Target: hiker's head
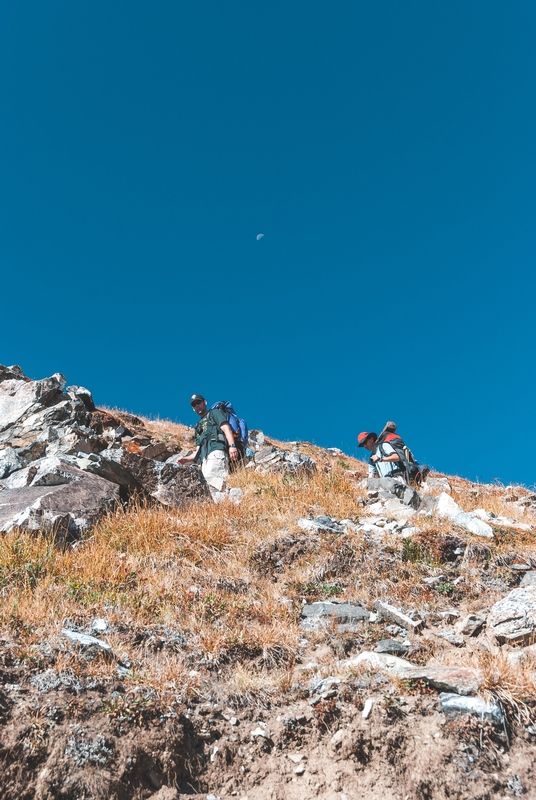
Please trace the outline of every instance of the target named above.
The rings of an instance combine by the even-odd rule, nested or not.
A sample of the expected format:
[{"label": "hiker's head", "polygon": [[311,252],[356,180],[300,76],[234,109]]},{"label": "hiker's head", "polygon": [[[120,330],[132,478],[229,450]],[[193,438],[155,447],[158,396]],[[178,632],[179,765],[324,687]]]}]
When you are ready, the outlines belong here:
[{"label": "hiker's head", "polygon": [[201,416],[205,415],[206,409],[206,400],[202,395],[198,394],[194,394],[190,399],[190,403],[192,408],[195,412]]},{"label": "hiker's head", "polygon": [[357,438],[358,443],[358,447],[363,447],[368,450],[372,452],[376,449],[377,434],[373,432],[361,432]]}]

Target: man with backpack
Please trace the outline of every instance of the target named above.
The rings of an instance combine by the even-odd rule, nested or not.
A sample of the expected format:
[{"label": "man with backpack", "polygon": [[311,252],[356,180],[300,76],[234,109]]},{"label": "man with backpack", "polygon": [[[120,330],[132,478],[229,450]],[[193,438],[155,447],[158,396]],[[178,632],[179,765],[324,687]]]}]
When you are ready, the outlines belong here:
[{"label": "man with backpack", "polygon": [[372,453],[369,459],[369,477],[404,477],[399,455],[389,443],[379,444],[377,433],[364,431],[358,435],[358,447],[363,447]]},{"label": "man with backpack", "polygon": [[229,458],[233,464],[238,461],[240,455],[234,434],[225,411],[217,407],[207,409],[206,399],[201,394],[193,394],[190,400],[191,407],[199,415],[200,419],[194,430],[196,448],[193,453],[179,460],[178,463],[184,464],[201,462],[201,469],[211,492],[220,492],[224,489],[229,472]]},{"label": "man with backpack", "polygon": [[387,422],[379,437],[375,432],[361,432],[358,436],[358,447],[363,447],[372,453],[369,462],[369,478],[388,477],[398,478],[409,484],[418,485],[424,480],[430,469],[425,465],[421,465],[417,463],[410,449],[396,432],[397,426],[394,422]]}]

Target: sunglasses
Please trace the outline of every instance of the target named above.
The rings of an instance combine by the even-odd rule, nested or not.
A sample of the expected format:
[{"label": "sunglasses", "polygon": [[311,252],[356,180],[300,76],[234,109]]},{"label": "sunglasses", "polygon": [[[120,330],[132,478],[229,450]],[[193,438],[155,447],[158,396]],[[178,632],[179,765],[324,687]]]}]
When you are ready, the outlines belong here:
[{"label": "sunglasses", "polygon": [[203,404],[204,401],[200,400],[196,400],[191,404],[192,408],[194,408]]}]

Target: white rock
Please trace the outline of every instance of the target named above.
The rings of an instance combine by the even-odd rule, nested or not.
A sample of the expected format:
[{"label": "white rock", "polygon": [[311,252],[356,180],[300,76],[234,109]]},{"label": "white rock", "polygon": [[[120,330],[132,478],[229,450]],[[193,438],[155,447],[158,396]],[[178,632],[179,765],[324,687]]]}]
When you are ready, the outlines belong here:
[{"label": "white rock", "polygon": [[365,702],[364,707],[362,711],[362,718],[366,720],[370,715],[372,711],[374,701],[373,698],[368,698]]},{"label": "white rock", "polygon": [[260,726],[253,730],[252,730],[250,734],[251,738],[257,738],[261,737],[262,738],[269,739],[270,737],[270,731],[267,729],[262,729]]},{"label": "white rock", "polygon": [[108,631],[109,627],[108,622],[101,618],[97,618],[92,622],[91,629],[98,633],[103,633]]},{"label": "white rock", "polygon": [[305,756],[302,754],[288,754],[288,757],[293,763],[298,764],[303,760],[304,760]]},{"label": "white rock", "polygon": [[364,651],[357,656],[342,662],[343,665],[349,668],[365,664],[378,669],[385,669],[388,671],[395,671],[402,667],[412,667],[411,662],[401,658],[387,654],[382,654],[369,651]]},{"label": "white rock", "polygon": [[83,647],[88,648],[94,647],[102,650],[112,655],[112,649],[109,644],[94,637],[89,635],[80,633],[66,629],[62,629],[61,633],[72,642],[78,644]]},{"label": "white rock", "polygon": [[470,513],[464,512],[458,504],[447,494],[442,492],[437,499],[436,510],[438,516],[449,519],[456,524],[474,534],[480,536],[488,538],[493,538],[493,530],[487,523]]},{"label": "white rock", "polygon": [[230,488],[228,491],[228,497],[229,501],[237,505],[241,503],[243,498],[243,493],[242,489],[238,488]]},{"label": "white rock", "polygon": [[442,492],[437,499],[436,511],[439,516],[450,518],[464,512],[454,499],[444,492]]}]

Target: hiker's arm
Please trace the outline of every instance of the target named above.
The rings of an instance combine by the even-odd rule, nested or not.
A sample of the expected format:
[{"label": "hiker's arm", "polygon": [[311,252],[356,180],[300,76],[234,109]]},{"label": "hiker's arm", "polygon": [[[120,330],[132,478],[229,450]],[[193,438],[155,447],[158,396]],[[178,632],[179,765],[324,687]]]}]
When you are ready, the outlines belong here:
[{"label": "hiker's arm", "polygon": [[228,445],[230,458],[233,460],[237,460],[239,456],[237,448],[235,443],[235,439],[231,428],[229,423],[225,422],[220,425],[220,427],[226,438]]},{"label": "hiker's arm", "polygon": [[396,453],[391,454],[391,455],[384,457],[375,454],[371,456],[370,460],[376,463],[377,461],[386,462],[395,462],[400,460],[400,456]]},{"label": "hiker's arm", "polygon": [[194,451],[189,455],[177,460],[177,462],[175,463],[184,464],[193,463],[196,457],[200,447],[196,447]]}]

